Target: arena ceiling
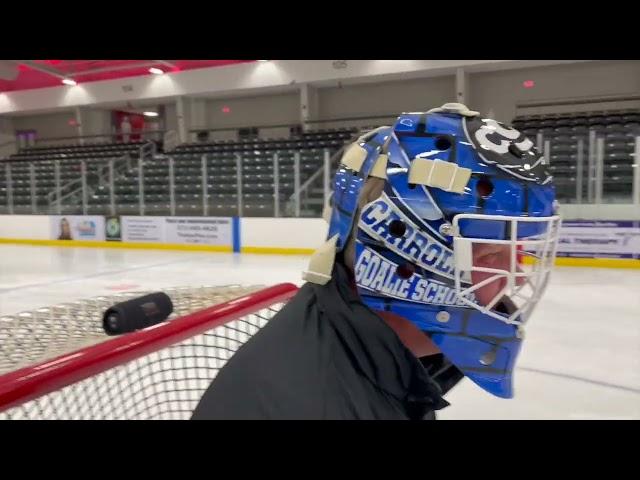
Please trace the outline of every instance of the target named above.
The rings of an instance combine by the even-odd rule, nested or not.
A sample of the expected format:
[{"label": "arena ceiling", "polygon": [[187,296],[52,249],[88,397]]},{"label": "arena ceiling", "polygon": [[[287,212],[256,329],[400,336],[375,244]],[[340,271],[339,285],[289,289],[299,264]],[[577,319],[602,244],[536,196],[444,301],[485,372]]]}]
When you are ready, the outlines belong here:
[{"label": "arena ceiling", "polygon": [[83,83],[137,76],[158,74],[184,71],[202,68],[218,67],[253,61],[256,60],[0,60],[0,92],[6,92],[59,86],[63,83]]}]

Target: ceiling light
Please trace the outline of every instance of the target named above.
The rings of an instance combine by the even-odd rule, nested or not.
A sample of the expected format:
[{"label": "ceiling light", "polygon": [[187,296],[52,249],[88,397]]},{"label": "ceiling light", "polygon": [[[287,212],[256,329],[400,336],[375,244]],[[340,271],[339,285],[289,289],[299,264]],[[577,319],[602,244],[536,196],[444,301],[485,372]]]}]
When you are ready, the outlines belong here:
[{"label": "ceiling light", "polygon": [[62,81],[62,83],[70,86],[73,86],[77,85],[77,82],[74,80],[70,78],[64,78]]},{"label": "ceiling light", "polygon": [[151,67],[148,71],[153,74],[157,75],[161,75],[165,73],[163,70],[155,67]]}]

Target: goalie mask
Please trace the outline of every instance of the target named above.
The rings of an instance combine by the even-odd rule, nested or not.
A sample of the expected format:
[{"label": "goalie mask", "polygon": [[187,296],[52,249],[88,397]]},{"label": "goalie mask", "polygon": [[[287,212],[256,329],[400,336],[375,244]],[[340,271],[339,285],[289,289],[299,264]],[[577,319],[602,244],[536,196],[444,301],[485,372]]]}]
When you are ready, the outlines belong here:
[{"label": "goalie mask", "polygon": [[[449,360],[470,379],[488,392],[501,397],[512,397],[512,374],[524,335],[524,326],[546,287],[555,257],[560,221],[556,214],[555,191],[543,157],[523,134],[499,122],[484,118],[460,104],[448,104],[428,112],[401,114],[393,127],[382,127],[366,134],[345,150],[335,179],[327,242],[313,257],[305,279],[324,284],[330,279],[335,254],[344,249],[354,228],[356,237],[354,275],[359,293],[364,303],[374,310],[390,311],[409,320],[427,334]],[[381,197],[365,205],[355,219],[360,191],[369,175],[387,180]]]}]

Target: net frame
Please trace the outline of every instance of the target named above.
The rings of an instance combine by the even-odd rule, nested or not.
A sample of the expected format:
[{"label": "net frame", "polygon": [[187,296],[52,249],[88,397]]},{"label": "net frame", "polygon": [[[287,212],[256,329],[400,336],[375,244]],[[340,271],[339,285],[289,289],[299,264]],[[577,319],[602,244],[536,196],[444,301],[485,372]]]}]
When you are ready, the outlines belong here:
[{"label": "net frame", "polygon": [[[0,419],[188,419],[200,398],[219,370],[240,346],[268,322],[297,291],[297,286],[287,283],[250,291],[206,308],[200,308],[146,329],[116,337],[96,336],[89,335],[83,340],[87,345],[54,355],[46,354],[38,361],[12,370],[0,375]],[[93,323],[100,320],[106,298],[102,298],[94,309]],[[174,292],[172,298],[180,297]]]}]

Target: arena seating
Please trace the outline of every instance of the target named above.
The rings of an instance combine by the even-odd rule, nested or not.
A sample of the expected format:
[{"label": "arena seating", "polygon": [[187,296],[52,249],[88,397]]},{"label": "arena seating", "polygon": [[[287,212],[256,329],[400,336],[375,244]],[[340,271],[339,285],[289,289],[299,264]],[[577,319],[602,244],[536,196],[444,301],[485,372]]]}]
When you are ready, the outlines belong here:
[{"label": "arena seating", "polygon": [[[242,158],[242,193],[243,215],[268,216],[274,213],[273,157],[277,152],[279,159],[280,212],[286,214],[285,207],[294,191],[294,152],[300,152],[300,180],[301,184],[322,167],[325,148],[332,154],[362,131],[372,128],[347,128],[308,131],[288,138],[263,139],[253,138],[212,142],[197,142],[180,145],[170,153],[174,160],[175,194],[175,212],[179,215],[203,215],[202,160],[206,156],[208,202],[206,211],[210,215],[233,215],[237,213],[237,156]],[[116,160],[115,205],[119,214],[136,214],[140,212],[138,190],[138,162],[142,142],[112,144],[27,148],[9,158],[13,183],[13,213],[33,213],[29,164],[35,169],[36,213],[56,213],[51,206],[55,184],[54,171],[55,161],[60,164],[60,181],[63,186],[61,208],[62,213],[80,213],[82,204],[80,163],[84,160],[87,167],[88,213],[107,214],[111,212],[108,173],[109,160]],[[586,201],[590,129],[604,140],[603,197],[608,201],[627,201],[632,190],[635,136],[640,135],[640,111],[616,111],[515,117],[512,124],[535,141],[539,132],[550,142],[550,169],[554,176],[559,200],[563,202],[576,202],[578,141],[583,140],[583,201]],[[169,162],[166,154],[145,158],[143,170],[144,180],[144,202],[146,214],[167,214],[170,210],[169,179]],[[320,183],[315,183],[304,192],[302,216],[315,216],[321,213],[323,194]],[[7,190],[4,166],[0,166],[0,214],[7,212]],[[128,163],[122,160],[126,154],[130,159]]]},{"label": "arena seating", "polygon": [[586,184],[589,149],[589,131],[594,129],[597,137],[604,139],[603,197],[610,201],[621,201],[628,200],[632,190],[635,137],[640,135],[640,112],[628,110],[622,111],[594,112],[549,115],[520,116],[513,119],[512,125],[526,134],[535,142],[538,133],[542,133],[544,139],[550,141],[550,170],[554,175],[559,201],[572,202],[576,200],[576,181],[578,141],[582,140],[584,145],[583,184],[583,197],[586,202]]},{"label": "arena seating", "polygon": [[[269,216],[274,214],[274,177],[273,158],[276,153],[279,158],[279,189],[281,212],[285,214],[285,208],[294,191],[294,152],[300,152],[300,180],[301,184],[322,167],[325,148],[332,154],[340,148],[358,132],[354,127],[335,130],[321,130],[309,132],[287,139],[247,139],[206,143],[183,144],[169,154],[174,158],[174,188],[175,212],[179,215],[203,215],[202,160],[206,156],[207,174],[208,215],[233,215],[237,213],[237,156],[241,156],[242,170],[242,200],[244,216]],[[109,214],[111,199],[108,180],[108,160],[116,161],[115,201],[117,214],[136,214],[140,213],[138,156],[142,142],[123,144],[30,148],[10,157],[14,213],[33,213],[31,194],[30,164],[34,165],[36,192],[36,213],[54,213],[58,209],[51,206],[55,188],[55,161],[60,164],[60,183],[65,186],[60,211],[65,214],[82,212],[81,161],[85,160],[87,168],[88,214]],[[145,214],[166,214],[170,213],[169,168],[168,155],[161,155],[145,158],[143,166]],[[303,199],[303,215],[316,216],[322,209],[322,193],[316,188],[308,188]],[[0,171],[0,213],[7,210],[7,191],[4,171]],[[125,154],[129,155],[129,162],[123,160]]]}]

